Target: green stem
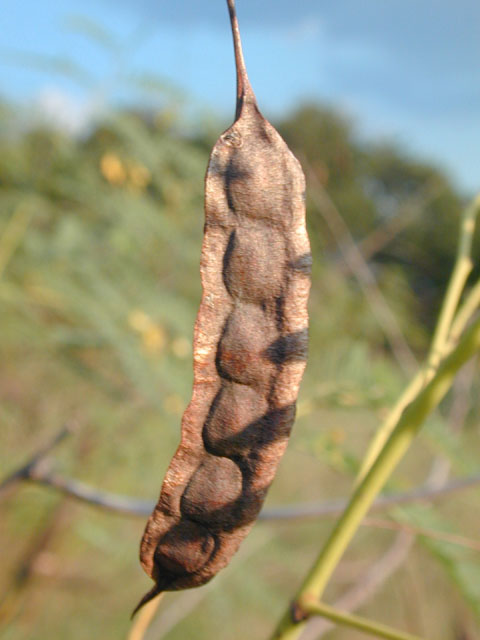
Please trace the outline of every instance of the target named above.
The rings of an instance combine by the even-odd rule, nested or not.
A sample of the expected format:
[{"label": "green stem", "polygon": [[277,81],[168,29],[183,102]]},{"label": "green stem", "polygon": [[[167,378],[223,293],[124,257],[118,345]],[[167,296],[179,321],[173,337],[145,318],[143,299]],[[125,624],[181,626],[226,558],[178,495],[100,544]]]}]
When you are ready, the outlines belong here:
[{"label": "green stem", "polygon": [[471,252],[476,218],[480,209],[480,195],[465,209],[461,219],[460,232],[456,260],[443,302],[436,326],[427,361],[427,376],[430,369],[436,370],[444,354],[453,320],[456,311],[466,282],[473,266],[471,256]]},{"label": "green stem", "polygon": [[381,638],[389,640],[422,640],[418,637],[410,634],[398,631],[387,626],[367,619],[362,617],[339,611],[332,607],[321,602],[306,602],[302,604],[302,611],[311,615],[318,615],[328,619],[340,625],[351,627],[359,631],[369,633]]},{"label": "green stem", "polygon": [[[334,528],[317,560],[310,571],[295,601],[305,599],[320,599],[330,577],[372,503],[379,492],[408,448],[428,414],[436,407],[451,386],[454,377],[461,366],[480,349],[480,318],[472,324],[456,347],[442,363],[432,380],[426,385],[416,398],[403,412],[396,426],[370,470],[355,491],[348,506]],[[304,623],[295,623],[289,613],[284,616],[273,638],[289,640],[297,639]]]},{"label": "green stem", "polygon": [[418,394],[424,385],[432,379],[442,359],[445,355],[449,344],[449,337],[454,316],[467,280],[472,268],[471,252],[476,218],[480,210],[480,194],[473,201],[463,212],[460,225],[459,239],[455,263],[443,301],[427,358],[425,364],[413,378],[375,435],[368,449],[361,466],[356,482],[357,486],[363,479],[382,449],[395,426],[403,410]]},{"label": "green stem", "polygon": [[449,343],[452,347],[458,340],[463,331],[479,307],[480,305],[480,281],[478,281],[472,288],[465,300],[459,309],[452,324],[449,336]]}]

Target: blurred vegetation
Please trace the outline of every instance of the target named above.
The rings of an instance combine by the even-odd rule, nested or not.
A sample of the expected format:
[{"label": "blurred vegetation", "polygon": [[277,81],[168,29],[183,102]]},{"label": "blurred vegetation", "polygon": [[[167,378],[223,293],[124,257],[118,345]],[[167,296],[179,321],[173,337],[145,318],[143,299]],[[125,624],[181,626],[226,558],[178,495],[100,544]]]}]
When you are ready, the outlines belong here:
[{"label": "blurred vegetation", "polygon": [[[74,420],[78,429],[53,455],[56,470],[105,490],[156,499],[164,473],[178,441],[181,415],[190,397],[192,378],[191,333],[201,294],[198,269],[203,226],[203,179],[210,149],[222,126],[198,125],[195,136],[173,104],[159,109],[114,111],[79,137],[43,125],[19,126],[15,106],[0,106],[0,364],[1,468],[4,476],[22,464],[62,424]],[[390,145],[377,145],[358,140],[354,127],[334,110],[307,104],[276,125],[304,165],[309,183],[308,222],[314,257],[310,355],[292,441],[269,496],[268,505],[346,496],[370,435],[407,380],[394,356],[371,306],[345,262],[314,196],[315,189],[325,188],[362,252],[414,355],[422,358],[453,262],[463,197],[440,171]],[[7,640],[126,638],[131,610],[149,585],[137,562],[137,549],[145,520],[110,514],[33,485],[20,485],[1,501],[0,638]],[[332,522],[325,519],[302,522],[257,524],[230,567],[203,589],[168,596],[148,638],[234,640],[243,636],[247,619],[251,638],[266,638],[316,553]],[[437,540],[420,539],[403,566],[364,610],[367,615],[438,640],[473,638],[480,619],[480,559],[477,551]],[[448,397],[392,480],[391,487],[402,490],[426,481],[433,459],[450,461],[453,476],[473,472],[478,466],[478,378],[472,369],[457,392]],[[477,489],[447,499],[439,506],[402,507],[390,513],[399,521],[474,537],[478,534]],[[362,529],[337,575],[328,597],[335,598],[381,555],[395,535],[390,531]],[[465,407],[460,424],[450,425],[459,401]],[[328,637],[353,640],[358,635],[337,629]]]}]

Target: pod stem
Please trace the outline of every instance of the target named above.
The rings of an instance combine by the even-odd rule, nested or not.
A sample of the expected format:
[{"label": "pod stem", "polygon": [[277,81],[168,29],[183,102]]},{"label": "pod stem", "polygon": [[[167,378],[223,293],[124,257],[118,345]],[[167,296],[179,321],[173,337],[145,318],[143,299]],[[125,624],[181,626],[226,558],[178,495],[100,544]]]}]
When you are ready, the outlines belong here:
[{"label": "pod stem", "polygon": [[237,78],[237,90],[236,119],[239,118],[244,103],[247,102],[255,103],[256,101],[254,93],[249,80],[243,55],[243,51],[235,5],[235,0],[227,0],[234,46],[236,72]]},{"label": "pod stem", "polygon": [[147,606],[142,611],[133,623],[130,629],[127,640],[143,640],[152,620],[163,597],[164,593],[157,590],[156,594],[152,596],[153,590],[146,595],[151,597],[144,597],[132,615],[132,617],[139,608],[148,602]]}]

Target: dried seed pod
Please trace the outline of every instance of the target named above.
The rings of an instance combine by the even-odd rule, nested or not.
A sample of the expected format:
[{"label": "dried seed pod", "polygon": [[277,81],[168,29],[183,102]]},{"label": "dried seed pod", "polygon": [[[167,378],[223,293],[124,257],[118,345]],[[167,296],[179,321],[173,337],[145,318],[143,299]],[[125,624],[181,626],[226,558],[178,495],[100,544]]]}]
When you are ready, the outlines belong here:
[{"label": "dried seed pod", "polygon": [[156,507],[147,524],[141,544],[141,564],[157,584],[143,598],[137,609],[160,592],[203,585],[227,564],[256,518],[288,440],[294,417],[298,389],[305,366],[307,345],[307,305],[311,259],[305,226],[304,177],[299,164],[275,129],[259,112],[244,64],[233,0],[227,0],[232,26],[237,74],[237,106],[235,123],[222,134],[212,150],[205,181],[205,231],[201,261],[203,295],[194,330],[194,382],[192,399],[182,418],[182,440],[168,468]]}]

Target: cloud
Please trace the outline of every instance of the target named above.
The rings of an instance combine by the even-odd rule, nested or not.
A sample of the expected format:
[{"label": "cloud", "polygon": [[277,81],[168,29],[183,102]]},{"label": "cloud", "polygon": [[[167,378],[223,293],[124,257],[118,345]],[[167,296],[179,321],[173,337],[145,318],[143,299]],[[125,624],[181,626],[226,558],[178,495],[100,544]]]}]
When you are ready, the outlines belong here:
[{"label": "cloud", "polygon": [[324,36],[324,26],[322,21],[319,16],[313,15],[306,16],[297,22],[287,27],[287,34],[289,39],[294,42],[299,42],[303,43],[308,40],[320,38]]},{"label": "cloud", "polygon": [[101,113],[102,109],[101,105],[88,99],[80,99],[69,94],[57,87],[47,86],[41,90],[33,100],[33,104],[37,117],[37,121],[43,122],[74,135],[78,135],[84,133],[89,127],[95,118]]}]

